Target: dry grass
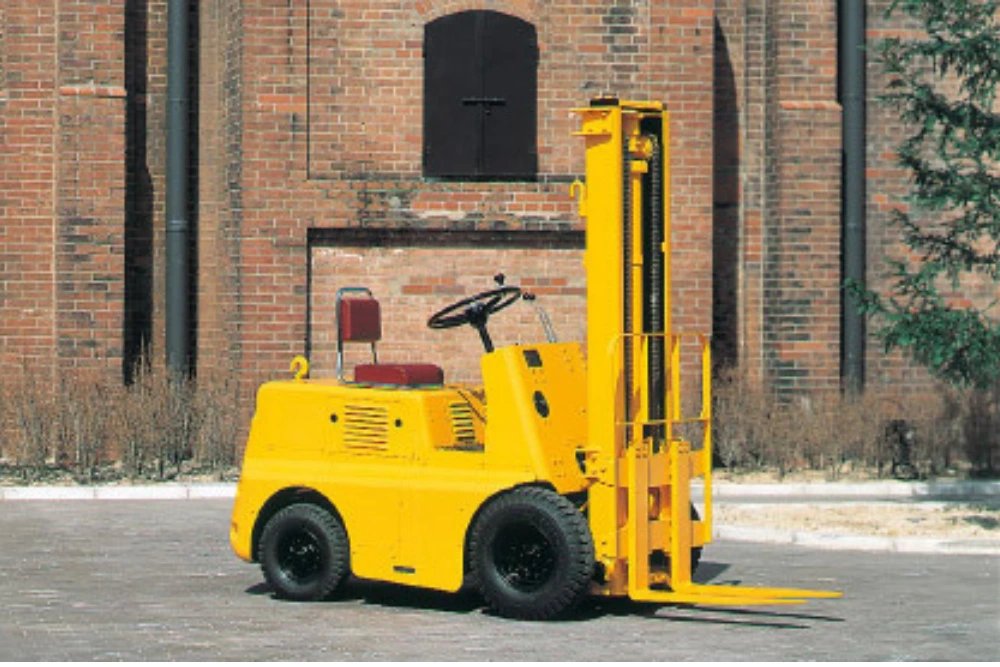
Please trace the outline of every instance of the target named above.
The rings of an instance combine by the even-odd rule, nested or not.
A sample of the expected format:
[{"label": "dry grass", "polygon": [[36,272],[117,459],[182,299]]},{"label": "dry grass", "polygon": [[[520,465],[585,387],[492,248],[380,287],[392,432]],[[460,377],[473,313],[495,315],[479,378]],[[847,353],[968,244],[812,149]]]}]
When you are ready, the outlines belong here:
[{"label": "dry grass", "polygon": [[[909,476],[931,476],[961,469],[974,476],[996,475],[1000,457],[1000,389],[990,392],[941,388],[936,398],[904,400],[886,391],[869,390],[862,396],[834,393],[811,397],[783,398],[738,373],[724,373],[714,384],[713,433],[718,462],[727,469],[745,471],[774,470],[781,476],[799,470],[824,470],[828,479],[836,479],[849,472],[870,471],[879,477],[905,473]],[[907,431],[911,437],[906,443],[900,443],[900,435]]]},{"label": "dry grass", "polygon": [[[197,379],[172,381],[163,373],[151,372],[140,366],[131,385],[123,387],[118,377],[93,371],[66,372],[56,387],[26,369],[0,381],[0,473],[27,483],[50,478],[58,474],[87,484],[112,478],[169,480],[183,474],[221,477],[233,471],[249,426],[253,395],[229,373],[206,373]],[[1000,464],[1000,392],[977,392],[942,389],[937,400],[919,402],[869,390],[863,397],[836,394],[786,399],[732,372],[716,379],[713,403],[713,433],[718,465],[731,472],[775,471],[780,477],[800,471],[821,471],[826,479],[863,476],[886,477],[902,471],[925,477],[960,471],[975,475],[995,475]],[[904,452],[893,424],[904,424],[915,436]],[[683,433],[697,443],[701,433]],[[907,458],[913,469],[899,466]]]},{"label": "dry grass", "polygon": [[68,372],[56,388],[25,370],[5,381],[0,392],[0,427],[7,436],[0,440],[0,458],[7,474],[27,483],[71,476],[76,482],[91,483],[115,478],[168,480],[183,474],[214,475],[221,478],[235,466],[246,428],[246,410],[236,382],[213,375],[204,378],[171,380],[164,373],[153,373],[140,366],[132,384],[124,387],[118,378],[94,372]]}]

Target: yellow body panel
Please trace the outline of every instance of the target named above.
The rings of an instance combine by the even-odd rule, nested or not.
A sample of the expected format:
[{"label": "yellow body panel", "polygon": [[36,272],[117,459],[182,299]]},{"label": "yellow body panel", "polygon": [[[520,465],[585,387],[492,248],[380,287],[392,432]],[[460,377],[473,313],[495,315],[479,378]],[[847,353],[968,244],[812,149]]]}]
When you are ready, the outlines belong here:
[{"label": "yellow body panel", "polygon": [[[480,401],[480,388],[453,386],[441,388],[368,387],[325,380],[277,381],[260,387],[233,514],[230,538],[235,552],[246,561],[254,560],[253,546],[260,513],[268,501],[289,488],[319,493],[341,515],[350,541],[351,569],[356,576],[451,591],[461,587],[466,532],[479,507],[498,492],[528,483],[542,482],[562,493],[582,492],[586,483],[576,463],[576,452],[584,443],[586,374],[581,347],[576,344],[542,344],[535,346],[509,346],[483,356],[482,367],[488,405]],[[544,400],[541,412],[536,406],[536,394]]]}]

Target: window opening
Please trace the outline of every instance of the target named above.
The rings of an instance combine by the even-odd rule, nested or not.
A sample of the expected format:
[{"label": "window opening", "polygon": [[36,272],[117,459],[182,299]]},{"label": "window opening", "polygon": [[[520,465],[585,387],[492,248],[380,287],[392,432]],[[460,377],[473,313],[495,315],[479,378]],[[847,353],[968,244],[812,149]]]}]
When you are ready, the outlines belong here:
[{"label": "window opening", "polygon": [[533,178],[537,173],[537,72],[538,58],[537,35],[533,25],[516,17],[492,11],[468,11],[445,16],[426,24],[424,43],[425,72],[424,83],[424,176],[492,180]]}]

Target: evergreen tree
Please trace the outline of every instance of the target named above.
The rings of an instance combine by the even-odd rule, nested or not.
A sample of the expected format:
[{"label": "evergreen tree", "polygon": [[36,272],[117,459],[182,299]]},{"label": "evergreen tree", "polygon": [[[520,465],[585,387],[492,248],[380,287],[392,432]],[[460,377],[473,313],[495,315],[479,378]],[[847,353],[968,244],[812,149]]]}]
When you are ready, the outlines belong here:
[{"label": "evergreen tree", "polygon": [[[1000,381],[1000,119],[997,96],[1000,79],[1000,0],[895,0],[888,13],[902,13],[918,21],[925,34],[919,38],[890,38],[879,43],[878,58],[891,80],[883,100],[897,110],[912,132],[898,147],[899,162],[912,174],[908,210],[896,209],[891,217],[909,251],[906,258],[891,261],[890,283],[884,296],[857,285],[849,285],[861,298],[864,311],[875,316],[876,331],[887,350],[902,348],[938,377],[952,384],[984,388]],[[997,288],[986,304],[972,304],[954,297],[973,275]]]}]

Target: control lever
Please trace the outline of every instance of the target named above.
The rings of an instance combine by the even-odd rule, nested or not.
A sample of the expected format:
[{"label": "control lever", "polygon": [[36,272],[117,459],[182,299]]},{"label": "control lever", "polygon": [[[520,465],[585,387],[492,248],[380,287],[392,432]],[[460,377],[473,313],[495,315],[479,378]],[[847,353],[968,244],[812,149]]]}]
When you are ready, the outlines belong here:
[{"label": "control lever", "polygon": [[559,342],[550,318],[544,308],[537,304],[537,298],[535,294],[527,292],[523,292],[522,296],[523,300],[533,302],[537,314],[547,340],[550,343]]}]

